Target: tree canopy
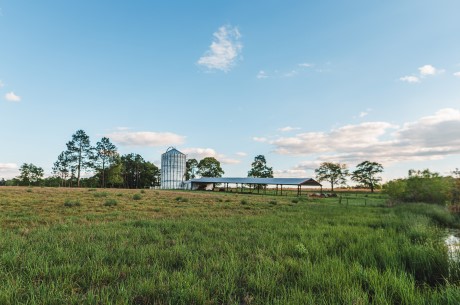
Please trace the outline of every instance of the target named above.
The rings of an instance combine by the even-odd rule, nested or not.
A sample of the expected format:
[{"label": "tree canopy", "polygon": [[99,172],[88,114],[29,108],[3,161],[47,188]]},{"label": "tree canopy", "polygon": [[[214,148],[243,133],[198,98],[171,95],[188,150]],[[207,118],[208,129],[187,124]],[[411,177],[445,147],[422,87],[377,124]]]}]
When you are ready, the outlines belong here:
[{"label": "tree canopy", "polygon": [[248,177],[267,178],[273,178],[273,169],[272,167],[268,167],[266,161],[265,156],[261,155],[257,155],[254,159],[254,161],[251,165],[251,169],[248,173]]},{"label": "tree canopy", "polygon": [[334,185],[338,185],[345,184],[347,175],[348,175],[348,171],[345,164],[336,163],[328,162],[324,162],[320,164],[319,168],[315,169],[316,176],[319,181],[328,181],[331,185],[331,190],[334,191]]},{"label": "tree canopy", "polygon": [[89,169],[93,167],[94,151],[92,145],[91,147],[89,136],[82,130],[77,130],[75,134],[72,135],[72,140],[67,143],[67,149],[68,159],[70,163],[72,168],[76,171],[77,175],[77,186],[80,187],[81,170]]},{"label": "tree canopy", "polygon": [[371,192],[375,192],[374,191],[375,186],[383,179],[377,175],[383,172],[383,166],[376,162],[364,161],[356,166],[356,170],[352,172],[351,179],[371,189]]},{"label": "tree canopy", "polygon": [[207,157],[199,161],[197,168],[198,168],[198,174],[203,177],[221,177],[224,173],[223,169],[221,167],[220,162],[213,157]]}]

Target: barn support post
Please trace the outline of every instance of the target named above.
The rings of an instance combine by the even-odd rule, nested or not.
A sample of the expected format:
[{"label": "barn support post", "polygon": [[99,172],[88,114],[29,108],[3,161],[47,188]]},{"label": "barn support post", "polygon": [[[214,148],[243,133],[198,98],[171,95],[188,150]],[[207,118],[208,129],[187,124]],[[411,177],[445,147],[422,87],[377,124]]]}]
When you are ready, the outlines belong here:
[{"label": "barn support post", "polygon": [[283,192],[283,185],[281,185],[280,188],[281,192],[280,190],[281,197],[283,195],[282,190]]}]

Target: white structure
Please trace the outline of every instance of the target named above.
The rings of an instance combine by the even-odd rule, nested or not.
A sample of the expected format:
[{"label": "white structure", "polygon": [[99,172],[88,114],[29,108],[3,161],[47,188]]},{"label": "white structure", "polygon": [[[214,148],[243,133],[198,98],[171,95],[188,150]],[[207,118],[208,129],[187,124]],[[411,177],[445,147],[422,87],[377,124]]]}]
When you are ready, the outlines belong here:
[{"label": "white structure", "polygon": [[186,166],[186,155],[171,146],[161,157],[161,189],[182,189],[185,178]]}]

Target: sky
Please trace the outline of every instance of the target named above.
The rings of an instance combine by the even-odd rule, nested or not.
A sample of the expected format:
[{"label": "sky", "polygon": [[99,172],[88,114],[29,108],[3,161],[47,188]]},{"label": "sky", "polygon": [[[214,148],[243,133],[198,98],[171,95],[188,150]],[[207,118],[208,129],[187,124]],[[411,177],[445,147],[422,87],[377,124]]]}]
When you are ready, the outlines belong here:
[{"label": "sky", "polygon": [[428,169],[447,175],[460,165],[460,4],[458,0],[319,1],[240,0],[228,1],[136,1],[114,0],[44,1],[2,0],[0,4],[0,179],[16,177],[22,163],[32,163],[43,168],[49,176],[53,165],[76,130],[83,129],[94,144],[103,137],[109,137],[121,154],[138,153],[146,160],[160,165],[161,155],[170,145],[198,160],[211,155],[220,161],[227,177],[246,177],[256,155],[264,155],[276,177],[314,177],[314,170],[322,162],[344,162],[352,171],[357,164],[366,160],[378,162],[384,166],[383,181],[407,176],[408,169]]}]

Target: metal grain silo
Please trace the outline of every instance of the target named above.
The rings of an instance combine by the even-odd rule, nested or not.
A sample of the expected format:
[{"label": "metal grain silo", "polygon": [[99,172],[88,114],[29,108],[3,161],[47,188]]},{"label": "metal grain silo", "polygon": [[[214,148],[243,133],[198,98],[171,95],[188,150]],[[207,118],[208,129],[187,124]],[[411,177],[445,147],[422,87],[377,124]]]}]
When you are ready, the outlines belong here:
[{"label": "metal grain silo", "polygon": [[179,189],[183,188],[183,183],[185,175],[186,167],[186,155],[171,146],[161,157],[161,189]]}]

